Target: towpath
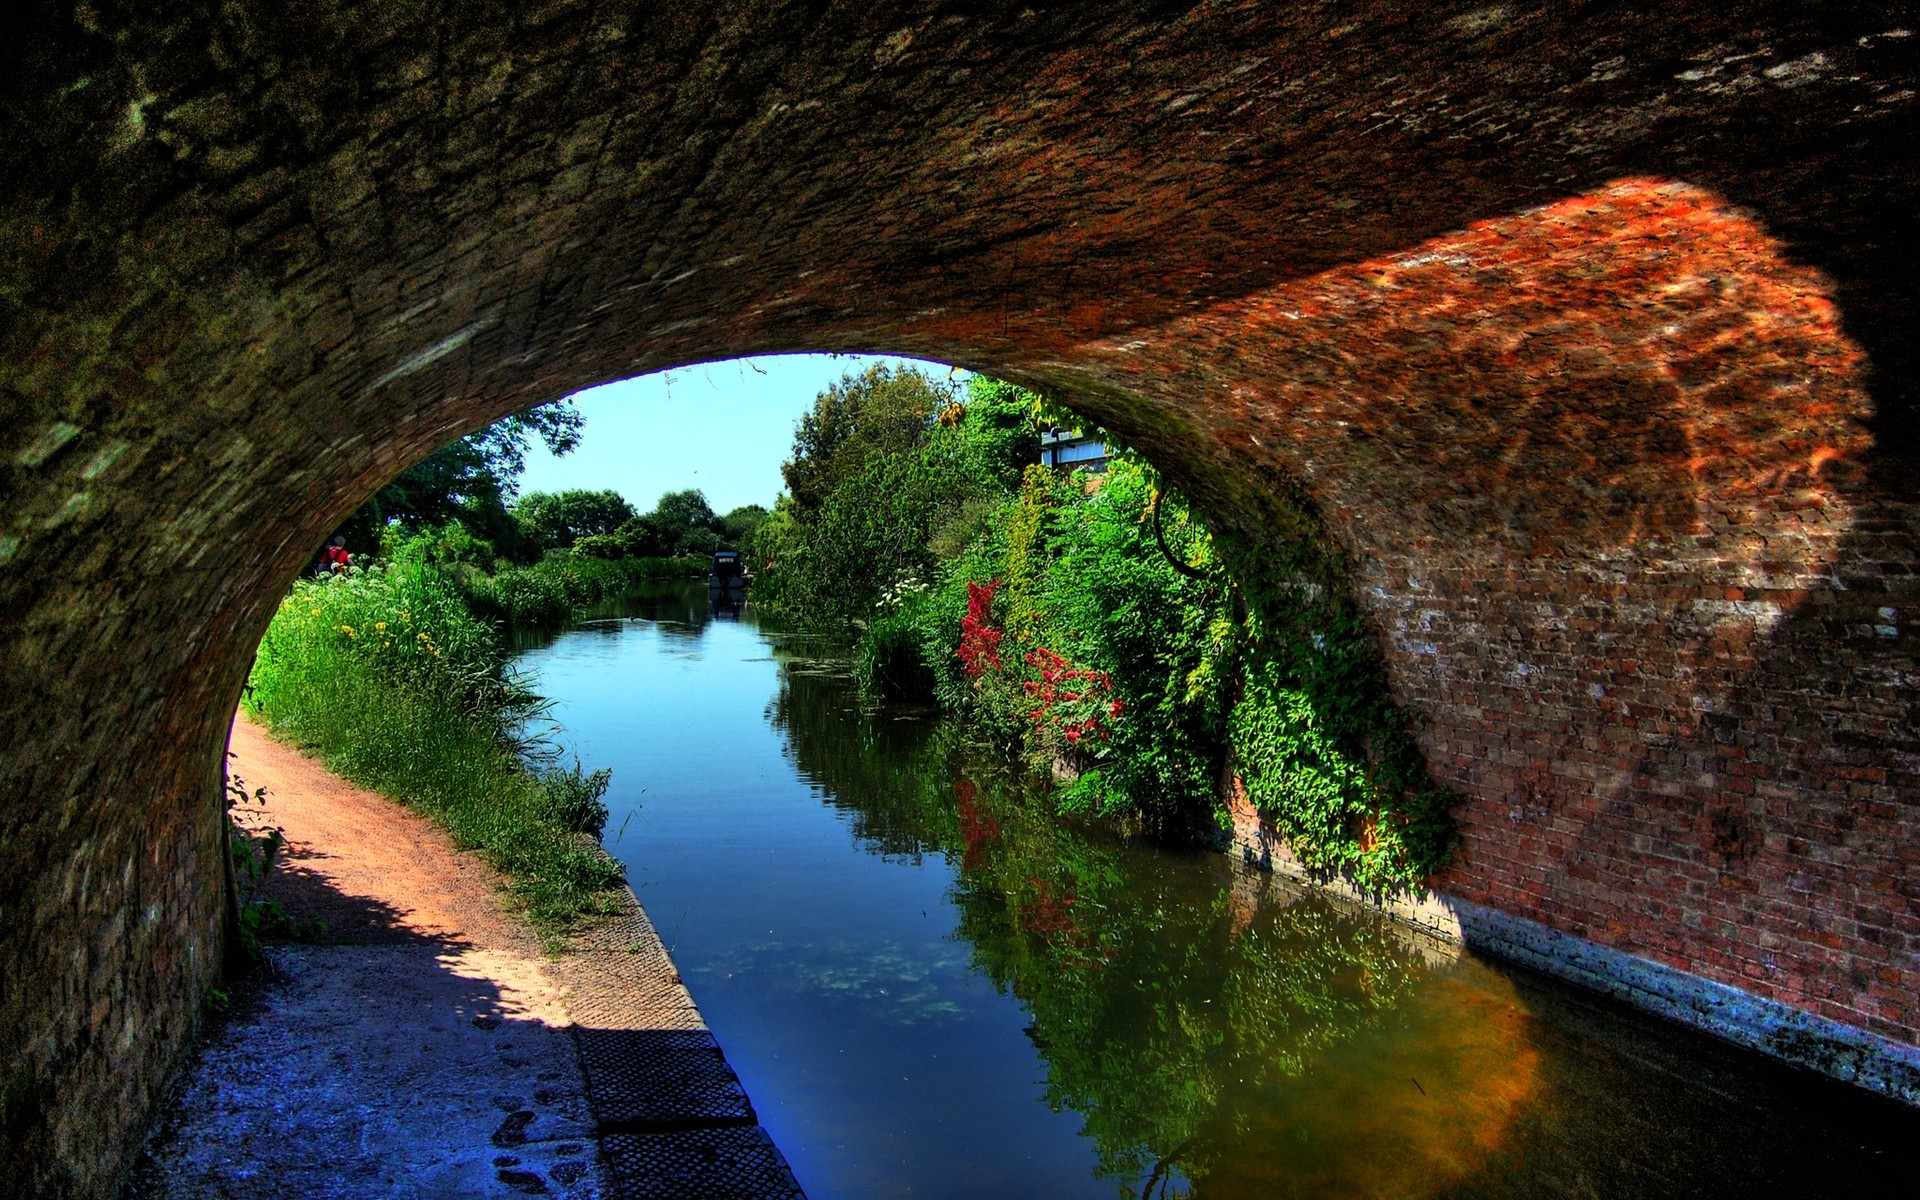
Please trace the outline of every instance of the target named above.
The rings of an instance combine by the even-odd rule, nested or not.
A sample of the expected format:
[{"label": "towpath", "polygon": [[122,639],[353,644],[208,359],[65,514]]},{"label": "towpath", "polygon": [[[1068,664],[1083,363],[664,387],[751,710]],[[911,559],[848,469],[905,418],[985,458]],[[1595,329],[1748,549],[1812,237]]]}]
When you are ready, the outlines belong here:
[{"label": "towpath", "polygon": [[136,1174],[130,1196],[155,1200],[213,1197],[247,1200],[520,1196],[786,1198],[802,1195],[780,1155],[760,1130],[745,1096],[631,892],[622,890],[623,912],[579,933],[572,953],[549,959],[532,931],[504,906],[499,876],[405,807],[346,783],[242,717],[233,726],[231,772],[250,788],[266,788],[266,804],[245,806],[249,825],[281,829],[288,847],[258,895],[282,903],[296,922],[318,917],[326,929],[314,944],[271,944],[265,966],[236,991],[234,1010],[214,1027]]}]

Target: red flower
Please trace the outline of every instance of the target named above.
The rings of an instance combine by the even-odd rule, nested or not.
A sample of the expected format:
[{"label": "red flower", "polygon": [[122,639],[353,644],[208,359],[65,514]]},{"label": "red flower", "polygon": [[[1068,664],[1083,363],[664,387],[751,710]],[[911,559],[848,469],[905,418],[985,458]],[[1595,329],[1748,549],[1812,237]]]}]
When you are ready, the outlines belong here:
[{"label": "red flower", "polygon": [[990,625],[993,598],[1002,581],[995,579],[984,585],[968,582],[968,607],[961,626],[961,640],[956,652],[968,677],[977,677],[989,668],[997,670],[1002,666],[998,648],[1004,633]]}]

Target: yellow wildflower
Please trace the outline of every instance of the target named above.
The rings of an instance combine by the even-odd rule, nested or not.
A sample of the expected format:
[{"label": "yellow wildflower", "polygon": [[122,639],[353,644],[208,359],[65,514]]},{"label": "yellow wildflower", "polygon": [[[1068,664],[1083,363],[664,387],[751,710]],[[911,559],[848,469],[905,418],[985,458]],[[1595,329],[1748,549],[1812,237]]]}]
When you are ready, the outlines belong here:
[{"label": "yellow wildflower", "polygon": [[351,626],[343,624],[339,627],[341,631],[348,635],[350,639],[356,636],[355,631]]},{"label": "yellow wildflower", "polygon": [[388,627],[388,622],[384,621],[378,621],[373,625],[376,630],[384,632]]}]

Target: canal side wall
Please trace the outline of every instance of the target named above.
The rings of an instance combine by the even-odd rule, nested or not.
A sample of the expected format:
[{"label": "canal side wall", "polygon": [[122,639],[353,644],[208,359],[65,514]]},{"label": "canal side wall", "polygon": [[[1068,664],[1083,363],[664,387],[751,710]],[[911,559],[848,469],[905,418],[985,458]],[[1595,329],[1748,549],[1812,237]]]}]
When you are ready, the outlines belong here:
[{"label": "canal side wall", "polygon": [[1230,803],[1233,825],[1230,853],[1247,865],[1292,879],[1357,905],[1379,910],[1410,927],[1612,998],[1643,1011],[1801,1067],[1805,1067],[1920,1107],[1920,1049],[1639,955],[1626,953],[1487,906],[1432,890],[1385,895],[1364,892],[1343,878],[1309,869],[1238,792]]}]

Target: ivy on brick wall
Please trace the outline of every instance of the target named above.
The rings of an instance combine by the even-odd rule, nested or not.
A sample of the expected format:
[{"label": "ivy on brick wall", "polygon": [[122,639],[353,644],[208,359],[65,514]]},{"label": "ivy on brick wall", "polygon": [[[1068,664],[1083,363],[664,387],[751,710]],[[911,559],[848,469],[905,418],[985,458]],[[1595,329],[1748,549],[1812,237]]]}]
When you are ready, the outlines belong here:
[{"label": "ivy on brick wall", "polygon": [[1459,796],[1431,781],[1413,734],[1411,715],[1390,700],[1382,661],[1370,627],[1351,601],[1343,557],[1317,528],[1305,506],[1296,504],[1295,537],[1263,545],[1259,556],[1235,554],[1236,575],[1248,598],[1242,661],[1243,695],[1230,716],[1227,742],[1248,798],[1308,867],[1345,876],[1369,891],[1386,891],[1424,881],[1445,862],[1459,836],[1449,813]]}]

